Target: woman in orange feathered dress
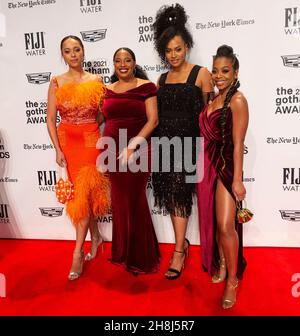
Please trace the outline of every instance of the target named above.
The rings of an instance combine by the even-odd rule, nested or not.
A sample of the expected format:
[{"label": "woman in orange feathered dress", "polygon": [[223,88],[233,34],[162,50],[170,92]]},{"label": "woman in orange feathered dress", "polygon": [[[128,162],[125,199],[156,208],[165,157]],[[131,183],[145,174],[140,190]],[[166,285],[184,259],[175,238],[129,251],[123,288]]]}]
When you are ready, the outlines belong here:
[{"label": "woman in orange feathered dress", "polygon": [[[96,144],[100,136],[99,123],[97,119],[105,91],[101,78],[85,71],[82,67],[82,63],[84,55],[84,48],[81,40],[75,36],[66,36],[61,42],[61,53],[65,62],[69,67],[68,72],[53,78],[50,84],[48,94],[48,102],[47,123],[48,131],[56,151],[56,161],[59,166],[67,168],[68,176],[74,187],[74,198],[66,203],[66,211],[76,229],[76,244],[73,255],[73,261],[69,275],[70,281],[78,278],[82,272],[84,259],[91,260],[96,256],[97,249],[102,241],[97,224],[97,217],[106,214],[110,208],[109,193],[109,184],[108,179],[96,169],[96,160],[99,154]],[[90,253],[84,258],[83,245],[89,228],[92,240]],[[57,110],[61,117],[61,122],[57,129],[56,124]]]}]

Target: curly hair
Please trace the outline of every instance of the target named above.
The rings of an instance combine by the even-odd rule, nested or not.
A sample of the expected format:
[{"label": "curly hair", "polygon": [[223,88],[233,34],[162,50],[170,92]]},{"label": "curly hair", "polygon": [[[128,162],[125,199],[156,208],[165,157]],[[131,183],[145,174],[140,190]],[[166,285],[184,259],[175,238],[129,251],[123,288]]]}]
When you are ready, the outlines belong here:
[{"label": "curly hair", "polygon": [[181,36],[184,41],[189,49],[193,48],[194,42],[192,36],[188,29],[186,28],[187,16],[184,8],[180,4],[176,3],[175,5],[167,6],[162,6],[157,12],[155,21],[153,25],[154,31],[154,46],[161,60],[166,64],[165,57],[165,53],[166,47],[170,40],[177,36]]},{"label": "curly hair", "polygon": [[[223,170],[225,168],[226,164],[225,157],[224,159],[223,152],[226,143],[226,139],[225,130],[227,115],[227,111],[230,101],[232,97],[237,91],[240,86],[240,83],[238,79],[235,79],[231,85],[227,93],[225,98],[223,107],[221,111],[220,124],[222,143],[220,150],[220,155],[223,161],[223,165],[221,169]],[[239,62],[236,56],[233,51],[233,47],[226,45],[221,45],[217,50],[217,52],[215,56],[213,56],[213,61],[214,61],[219,58],[224,57],[231,60],[232,61],[232,65],[234,70],[238,70],[239,68]]]},{"label": "curly hair", "polygon": [[[148,77],[145,71],[140,66],[136,64],[135,67],[134,76],[137,78],[144,79],[148,80]],[[136,57],[133,51],[129,48],[125,47],[121,47],[116,50],[113,56],[113,59],[114,61],[117,54],[120,50],[124,50],[129,53],[134,61],[135,63],[136,61]],[[113,83],[119,80],[117,76],[114,71],[114,73],[110,78],[110,82]]]}]

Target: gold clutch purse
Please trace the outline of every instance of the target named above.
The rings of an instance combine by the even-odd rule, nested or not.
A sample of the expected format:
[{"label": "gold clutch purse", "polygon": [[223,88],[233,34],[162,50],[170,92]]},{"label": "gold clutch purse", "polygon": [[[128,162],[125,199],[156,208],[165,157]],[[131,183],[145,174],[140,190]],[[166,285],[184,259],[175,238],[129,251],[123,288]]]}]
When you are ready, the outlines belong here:
[{"label": "gold clutch purse", "polygon": [[245,207],[243,207],[243,201],[236,201],[237,212],[236,213],[238,223],[242,224],[247,222],[251,220],[253,216],[253,213],[248,209],[247,208],[246,201],[244,201],[245,203]]}]

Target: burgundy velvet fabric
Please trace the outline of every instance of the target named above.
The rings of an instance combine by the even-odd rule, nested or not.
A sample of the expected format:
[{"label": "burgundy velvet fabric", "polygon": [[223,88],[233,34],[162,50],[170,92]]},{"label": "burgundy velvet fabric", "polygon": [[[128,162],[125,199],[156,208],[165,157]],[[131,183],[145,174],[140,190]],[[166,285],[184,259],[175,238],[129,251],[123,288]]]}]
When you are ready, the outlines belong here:
[{"label": "burgundy velvet fabric", "polygon": [[[157,271],[159,262],[159,250],[158,243],[154,229],[146,196],[146,186],[150,173],[150,169],[146,172],[123,172],[119,170],[116,172],[109,171],[111,186],[112,216],[113,220],[112,245],[112,254],[111,261],[114,263],[124,265],[127,271],[138,273],[149,273]],[[127,133],[127,141],[138,134],[147,121],[145,105],[145,100],[150,97],[155,96],[157,91],[156,86],[152,83],[146,83],[138,87],[127,91],[123,93],[117,93],[108,89],[104,100],[103,111],[106,120],[103,137],[112,137],[116,143],[116,158],[119,154],[119,129],[126,129]],[[150,158],[150,147],[148,145],[141,149],[141,155],[148,155]],[[117,160],[117,168],[119,160]]]},{"label": "burgundy velvet fabric", "polygon": [[[200,238],[201,240],[201,255],[203,268],[211,275],[215,274],[219,267],[219,254],[216,239],[215,193],[217,180],[219,179],[235,201],[234,193],[233,195],[231,185],[232,187],[234,169],[233,160],[232,119],[232,115],[230,107],[227,110],[225,133],[225,146],[223,150],[223,154],[226,164],[224,169],[222,169],[224,161],[221,157],[220,152],[222,141],[220,126],[221,109],[217,109],[207,115],[207,106],[205,106],[199,117],[200,134],[204,139],[204,172],[202,181],[197,185],[198,201]],[[246,262],[243,255],[242,225],[236,222],[235,225],[239,237],[238,268],[237,274],[238,278],[242,278],[243,272],[246,266]]]}]

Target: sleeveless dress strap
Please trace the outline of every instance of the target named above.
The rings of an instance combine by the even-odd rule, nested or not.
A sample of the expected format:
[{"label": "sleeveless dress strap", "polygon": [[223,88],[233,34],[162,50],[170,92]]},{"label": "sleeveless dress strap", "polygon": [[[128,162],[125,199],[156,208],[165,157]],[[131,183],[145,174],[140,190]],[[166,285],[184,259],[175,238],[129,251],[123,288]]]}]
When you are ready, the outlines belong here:
[{"label": "sleeveless dress strap", "polygon": [[197,65],[194,65],[194,66],[191,71],[187,80],[187,83],[194,85],[196,81],[198,74],[199,70],[200,72],[201,66]]},{"label": "sleeveless dress strap", "polygon": [[164,85],[168,74],[168,72],[164,73],[160,76],[159,82],[159,86],[160,86]]}]

